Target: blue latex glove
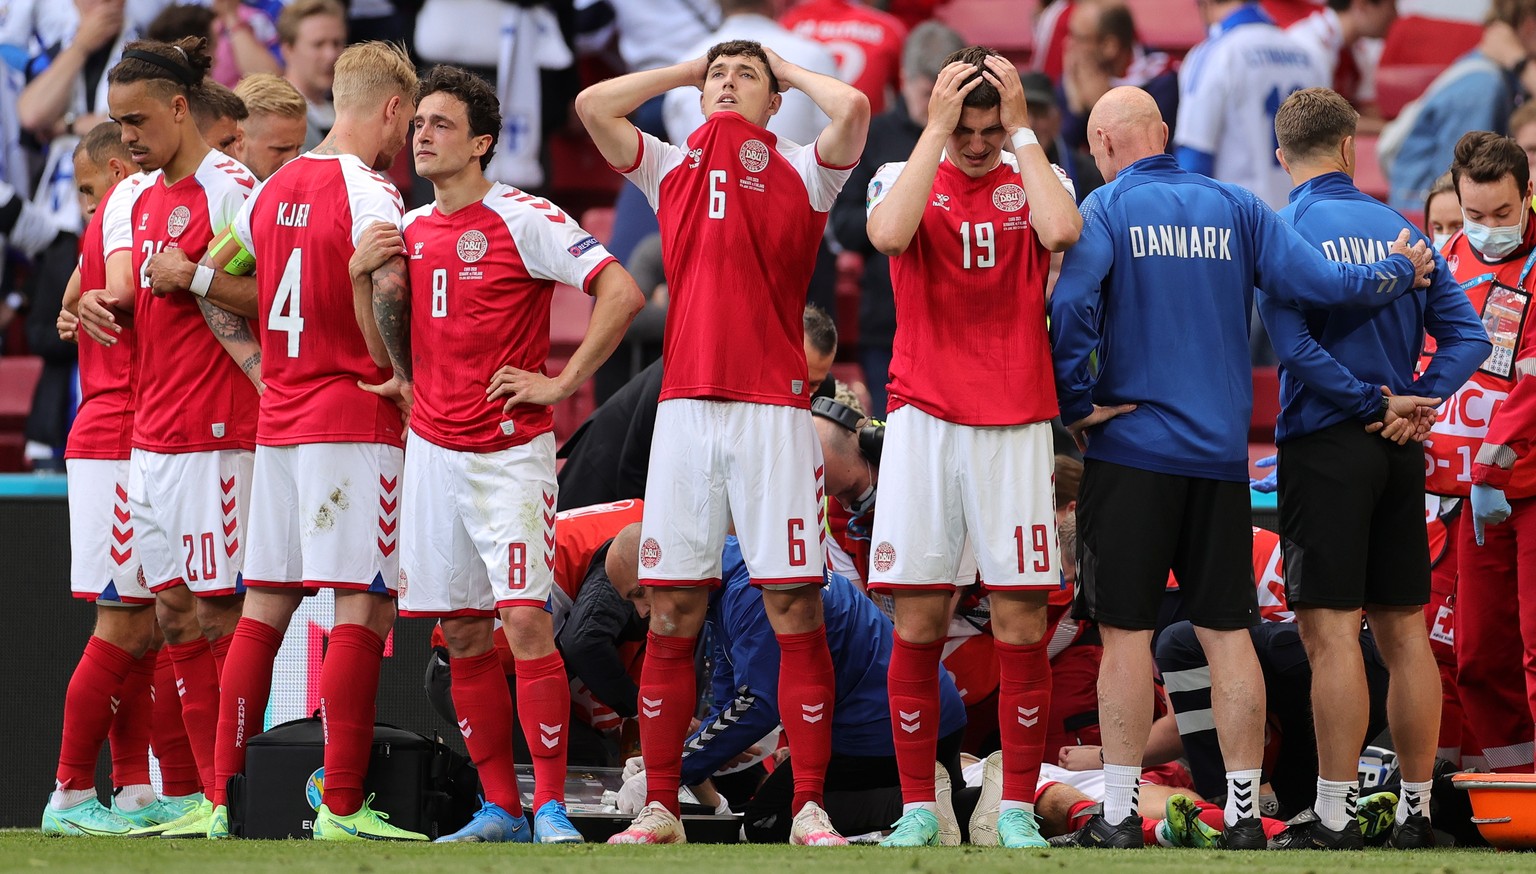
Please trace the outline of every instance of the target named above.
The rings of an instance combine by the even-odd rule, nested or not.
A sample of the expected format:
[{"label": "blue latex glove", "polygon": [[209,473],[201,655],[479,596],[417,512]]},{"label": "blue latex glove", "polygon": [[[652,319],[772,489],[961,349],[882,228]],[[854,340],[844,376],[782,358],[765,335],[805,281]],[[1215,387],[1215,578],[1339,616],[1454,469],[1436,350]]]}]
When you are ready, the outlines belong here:
[{"label": "blue latex glove", "polygon": [[1473,517],[1475,540],[1480,547],[1484,542],[1484,530],[1486,525],[1494,525],[1504,522],[1513,511],[1503,491],[1487,484],[1472,484],[1470,500]]},{"label": "blue latex glove", "polygon": [[1254,465],[1261,468],[1275,468],[1270,473],[1261,479],[1250,479],[1250,488],[1255,491],[1266,494],[1276,493],[1278,486],[1277,475],[1278,471],[1276,454],[1259,459]]}]

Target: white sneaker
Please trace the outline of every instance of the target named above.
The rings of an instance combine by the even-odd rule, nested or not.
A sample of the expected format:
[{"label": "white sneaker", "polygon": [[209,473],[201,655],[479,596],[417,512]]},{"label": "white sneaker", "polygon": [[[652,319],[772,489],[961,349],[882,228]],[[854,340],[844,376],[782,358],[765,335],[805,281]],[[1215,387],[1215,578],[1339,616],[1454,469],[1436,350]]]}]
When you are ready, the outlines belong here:
[{"label": "white sneaker", "polygon": [[957,818],[952,804],[952,784],[948,770],[940,763],[935,762],[935,781],[937,816],[939,824],[939,838],[940,846],[959,846],[962,842]]},{"label": "white sneaker", "polygon": [[660,802],[651,802],[644,807],[632,822],[629,828],[609,838],[608,844],[682,844],[687,842],[683,826],[679,818],[671,813]]},{"label": "white sneaker", "polygon": [[981,792],[969,823],[970,844],[978,846],[1000,846],[1000,838],[997,826],[1003,787],[1002,750],[991,753],[985,760]]},{"label": "white sneaker", "polygon": [[791,845],[802,846],[844,846],[849,843],[833,826],[827,813],[822,807],[814,802],[807,802],[794,817],[789,841]]}]

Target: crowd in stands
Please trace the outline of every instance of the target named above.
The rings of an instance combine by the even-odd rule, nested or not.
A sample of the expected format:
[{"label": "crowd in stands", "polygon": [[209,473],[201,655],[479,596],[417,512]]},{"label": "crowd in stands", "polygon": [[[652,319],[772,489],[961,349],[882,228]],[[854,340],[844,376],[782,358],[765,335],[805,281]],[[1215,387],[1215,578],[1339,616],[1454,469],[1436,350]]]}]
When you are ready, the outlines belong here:
[{"label": "crowd in stands", "polygon": [[[1276,134],[1276,116],[1294,91],[1332,87],[1360,114],[1342,170],[1432,238],[1438,267],[1469,278],[1472,264],[1532,249],[1530,170],[1536,162],[1536,0],[1483,0],[1453,7],[1424,0],[1057,0],[1044,4],[990,0],[588,0],[536,3],[490,0],[219,0],[185,6],[162,0],[0,0],[0,418],[0,470],[59,471],[78,395],[76,348],[55,327],[84,232],[74,156],[82,138],[106,117],[107,75],[131,40],[204,37],[230,106],[209,108],[203,136],[265,178],[283,161],[320,143],[337,119],[330,86],[345,46],[368,38],[402,41],[420,66],[451,61],[495,86],[504,127],[486,177],[547,196],[580,218],[634,277],[646,304],[592,384],[555,409],[560,475],[554,634],[573,681],[573,764],[621,765],[634,747],[641,644],[651,596],[638,584],[639,518],[661,385],[661,343],[670,301],[656,214],[645,193],[608,169],[578,125],[572,102],[581,87],[617,74],[668,67],[727,40],[755,40],[802,69],[835,77],[863,92],[874,112],[861,159],[834,202],[807,289],[803,338],[830,507],[826,634],[838,675],[837,731],[826,786],[830,819],[845,836],[878,830],[903,814],[885,687],[893,631],[891,599],[871,583],[871,532],[898,314],[890,261],[867,230],[877,171],[914,154],[945,59],[968,44],[992,45],[1018,66],[1031,130],[1079,204],[1107,184],[1091,118],[1104,95],[1125,85],[1144,90],[1167,127],[1167,162],[1253,191],[1257,210],[1283,210],[1292,200],[1295,156]],[[725,547],[723,594],[709,603],[712,655],[680,779],[697,802],[745,812],[749,838],[784,841],[794,774],[775,735],[778,661],[762,658],[770,624],[734,537]],[[1148,842],[1215,846],[1230,779],[1216,739],[1211,668],[1172,579],[1152,649],[1159,674],[1134,678],[1156,707],[1140,763]],[[1477,547],[1459,533],[1470,497],[1452,489],[1425,509],[1435,563],[1434,600],[1424,611],[1445,684],[1438,753],[1449,769],[1533,770],[1533,733],[1518,631],[1476,647],[1453,635],[1458,552]],[[1094,624],[1070,615],[1082,454],[1057,422],[1054,484],[1064,591],[1049,598],[1046,640],[1053,681],[1045,771],[1035,807],[1047,836],[1084,828],[1103,795],[1099,671],[1105,644]],[[937,782],[954,793],[958,840],[997,841],[985,764],[1007,736],[997,717],[999,648],[985,590],[961,585],[945,629]],[[1251,561],[1263,622],[1251,632],[1270,694],[1263,788],[1254,786],[1267,838],[1312,804],[1320,755],[1308,714],[1312,677],[1286,597],[1281,539],[1255,527]],[[695,89],[680,88],[641,104],[629,117],[642,132],[680,144],[704,121]],[[1367,629],[1346,641],[1365,666],[1370,738],[1386,726],[1391,652]],[[1527,600],[1534,565],[1528,541],[1491,529],[1478,580],[1515,578]],[[786,140],[809,145],[830,120],[804,91],[790,90],[766,128]],[[1475,130],[1513,137],[1530,161],[1504,205],[1500,144],[1465,138]],[[1266,331],[1255,316],[1247,356],[1260,376],[1292,358]],[[563,302],[555,294],[552,361],[574,354],[562,320],[584,331],[588,308]],[[390,172],[410,207],[431,201],[432,189],[403,159]],[[446,643],[428,689],[450,723],[455,721]],[[1514,458],[1477,456],[1479,466],[1502,469],[1475,483],[1504,488]],[[1483,388],[1502,392],[1529,375],[1515,365]],[[1529,259],[1507,282],[1527,306]],[[1397,800],[1376,802],[1384,818],[1373,833],[1386,841]],[[1477,628],[1490,628],[1497,608],[1476,597]],[[1518,519],[1536,516],[1527,495],[1510,492]],[[1251,457],[1271,454],[1275,440],[1260,428]],[[1496,231],[1521,227],[1507,250]],[[881,681],[867,689],[850,665]],[[1052,288],[1062,265],[1049,256]]]}]

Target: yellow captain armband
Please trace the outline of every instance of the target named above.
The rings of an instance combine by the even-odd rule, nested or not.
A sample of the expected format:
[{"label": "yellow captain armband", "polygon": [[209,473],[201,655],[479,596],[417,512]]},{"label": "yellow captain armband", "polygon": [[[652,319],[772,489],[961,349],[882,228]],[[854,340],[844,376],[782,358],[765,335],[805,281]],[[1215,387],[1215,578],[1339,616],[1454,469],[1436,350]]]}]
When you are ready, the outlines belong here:
[{"label": "yellow captain armband", "polygon": [[235,235],[232,229],[226,229],[209,248],[208,258],[217,260],[225,249],[230,246],[234,246],[234,253],[223,267],[223,271],[229,274],[240,276],[248,275],[255,270],[255,260],[253,255],[247,251]]}]

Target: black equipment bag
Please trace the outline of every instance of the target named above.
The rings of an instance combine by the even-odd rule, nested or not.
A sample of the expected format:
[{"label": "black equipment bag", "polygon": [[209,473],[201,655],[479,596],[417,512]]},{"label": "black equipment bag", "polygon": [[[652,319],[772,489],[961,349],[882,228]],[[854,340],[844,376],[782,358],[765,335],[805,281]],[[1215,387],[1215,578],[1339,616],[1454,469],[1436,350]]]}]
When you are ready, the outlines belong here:
[{"label": "black equipment bag", "polygon": [[[364,796],[373,795],[372,809],[387,813],[391,824],[435,838],[464,826],[478,807],[479,780],[469,760],[440,741],[379,722],[375,727],[369,767],[364,780]],[[231,834],[257,839],[310,838],[315,814],[322,800],[324,740],[321,719],[312,717],[283,723],[248,740],[245,772],[229,782]]]}]

